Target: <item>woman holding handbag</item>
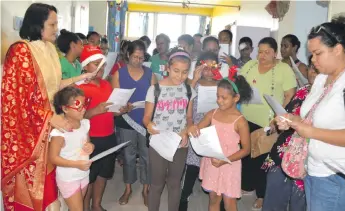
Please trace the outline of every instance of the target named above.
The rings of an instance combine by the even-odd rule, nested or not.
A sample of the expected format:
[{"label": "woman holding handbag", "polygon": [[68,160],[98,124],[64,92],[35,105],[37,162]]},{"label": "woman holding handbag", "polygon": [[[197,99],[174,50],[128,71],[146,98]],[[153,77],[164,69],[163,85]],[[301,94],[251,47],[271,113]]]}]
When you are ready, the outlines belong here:
[{"label": "woman holding handbag", "polygon": [[[263,93],[273,97],[284,107],[288,104],[294,95],[296,90],[296,77],[292,69],[286,64],[277,60],[276,57],[278,47],[275,39],[270,37],[266,37],[259,42],[258,51],[258,56],[257,60],[252,60],[246,63],[241,69],[240,74],[244,76],[248,82],[253,88],[257,89],[261,96],[262,104],[257,104],[251,103],[241,106],[242,113],[249,122],[250,132],[252,132],[258,129],[268,127],[274,118],[274,114],[270,107],[263,98]],[[247,191],[251,191],[256,190],[257,199],[252,206],[253,210],[260,210],[262,207],[266,184],[266,172],[261,169],[262,164],[267,156],[267,152],[255,158],[247,157],[242,160],[242,186],[243,194],[247,194]]]},{"label": "woman holding handbag", "polygon": [[345,181],[344,177],[345,155],[345,113],[344,102],[345,76],[344,72],[345,68],[345,17],[340,16],[311,29],[308,39],[308,48],[313,56],[312,62],[321,74],[317,76],[310,92],[302,105],[301,109],[300,116],[289,114],[284,117],[289,120],[284,120],[280,117],[275,118],[280,129],[285,130],[292,128],[296,131],[291,140],[293,144],[288,147],[284,155],[282,165],[284,171],[290,176],[297,178],[304,178],[306,198],[308,211],[316,211],[343,210],[345,205]]},{"label": "woman holding handbag", "polygon": [[[289,204],[289,210],[296,211],[305,211],[306,205],[303,180],[296,180],[286,175],[283,171],[281,167],[282,158],[285,150],[288,146],[291,140],[291,137],[295,131],[292,128],[282,132],[273,146],[268,157],[266,159],[262,167],[267,171],[267,180],[264,204],[263,205],[263,211],[287,210],[285,209]],[[301,106],[310,91],[318,72],[311,63],[312,56],[309,57],[308,80],[309,84],[297,90],[297,91],[291,102],[284,108],[289,112],[295,115],[299,115]],[[275,190],[282,190],[278,192]]]}]

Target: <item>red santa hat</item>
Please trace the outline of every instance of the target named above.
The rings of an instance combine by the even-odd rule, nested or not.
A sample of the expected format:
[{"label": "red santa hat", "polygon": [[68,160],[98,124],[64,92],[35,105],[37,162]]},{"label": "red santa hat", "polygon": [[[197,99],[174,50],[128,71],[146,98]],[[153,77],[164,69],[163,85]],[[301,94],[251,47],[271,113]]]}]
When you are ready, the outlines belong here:
[{"label": "red santa hat", "polygon": [[82,68],[83,68],[91,62],[101,59],[105,59],[105,57],[102,53],[101,49],[97,46],[85,45],[87,46],[84,46],[83,50],[80,56],[80,60]]}]

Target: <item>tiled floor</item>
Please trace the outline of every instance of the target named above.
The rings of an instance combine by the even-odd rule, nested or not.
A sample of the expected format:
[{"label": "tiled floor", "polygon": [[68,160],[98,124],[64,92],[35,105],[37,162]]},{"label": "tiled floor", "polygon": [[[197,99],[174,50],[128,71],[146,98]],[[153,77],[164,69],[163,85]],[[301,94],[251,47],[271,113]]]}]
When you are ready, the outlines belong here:
[{"label": "tiled floor", "polygon": [[[109,211],[147,211],[147,208],[143,204],[141,193],[142,186],[138,182],[133,185],[133,193],[131,198],[128,204],[123,206],[118,204],[118,200],[122,194],[124,189],[124,185],[122,181],[122,167],[116,166],[115,174],[113,179],[108,182],[104,196],[103,201],[103,207]],[[200,183],[196,183],[193,195],[190,200],[189,211],[207,211],[208,201],[208,196],[201,190]],[[251,211],[251,206],[255,199],[253,194],[253,196],[243,196],[241,200],[238,201],[238,205],[239,211]],[[167,192],[166,187],[162,196],[161,203],[161,207],[160,211],[168,211],[167,206]]]}]

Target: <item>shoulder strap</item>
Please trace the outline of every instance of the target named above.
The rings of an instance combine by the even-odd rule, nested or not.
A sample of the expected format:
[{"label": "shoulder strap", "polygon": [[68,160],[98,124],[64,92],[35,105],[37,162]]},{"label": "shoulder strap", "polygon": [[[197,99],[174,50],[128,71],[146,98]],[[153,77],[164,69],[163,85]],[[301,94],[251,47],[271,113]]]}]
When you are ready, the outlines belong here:
[{"label": "shoulder strap", "polygon": [[152,120],[153,120],[156,108],[158,101],[158,99],[160,95],[161,90],[159,84],[160,83],[156,83],[155,85],[154,83],[154,107],[152,115]]}]

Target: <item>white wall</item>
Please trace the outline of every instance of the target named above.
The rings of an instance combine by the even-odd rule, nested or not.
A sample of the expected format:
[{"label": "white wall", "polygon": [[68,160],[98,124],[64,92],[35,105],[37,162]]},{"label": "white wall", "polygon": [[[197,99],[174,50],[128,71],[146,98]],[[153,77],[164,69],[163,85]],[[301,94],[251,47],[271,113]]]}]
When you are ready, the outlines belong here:
[{"label": "white wall", "polygon": [[[53,5],[57,8],[58,12],[59,19],[63,21],[59,23],[59,29],[64,29],[62,28],[76,32],[74,29],[78,32],[86,33],[88,32],[89,14],[89,2],[77,1],[79,2],[69,0],[63,1],[33,1],[1,1],[1,63],[3,60],[4,54],[5,54],[10,44],[20,39],[19,35],[19,31],[13,30],[13,20],[15,16],[23,17],[27,9],[32,3],[36,2],[40,2],[49,4]],[[85,9],[84,13],[80,13],[80,6],[83,6]],[[76,18],[73,17],[75,14]]]},{"label": "white wall", "polygon": [[331,0],[330,4],[329,2],[329,7],[328,20],[332,20],[331,19],[334,15],[341,14],[339,13],[345,14],[345,1],[335,0]]},{"label": "white wall", "polygon": [[84,33],[86,36],[89,30],[89,14],[90,8],[89,4],[92,2],[84,1],[73,1],[72,4],[72,11],[73,9],[72,16],[73,14],[72,21],[72,31],[77,33]]},{"label": "white wall", "polygon": [[[299,39],[301,43],[301,47],[298,53],[298,57],[302,62],[307,63],[309,54],[307,48],[307,37],[312,27],[313,27],[327,21],[328,14],[328,10],[326,7],[322,7],[317,4],[315,0],[309,1],[291,1],[289,10],[283,20],[279,23],[278,36],[277,42],[280,50],[280,44],[282,37],[288,34],[292,34],[296,35]],[[280,58],[280,52],[279,55]]]},{"label": "white wall", "polygon": [[90,1],[89,4],[90,9],[89,12],[89,25],[94,27],[94,30],[103,35],[106,35],[107,29],[107,14],[108,16],[107,9],[107,1]]},{"label": "white wall", "polygon": [[261,0],[259,1],[241,1],[241,9],[237,23],[237,25],[244,26],[258,27],[269,28],[273,30],[277,29],[277,21],[271,17],[271,15],[267,12],[265,8],[270,1],[271,0]]}]

